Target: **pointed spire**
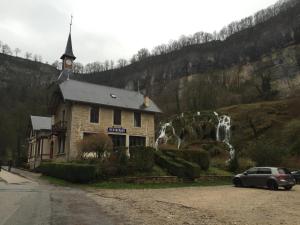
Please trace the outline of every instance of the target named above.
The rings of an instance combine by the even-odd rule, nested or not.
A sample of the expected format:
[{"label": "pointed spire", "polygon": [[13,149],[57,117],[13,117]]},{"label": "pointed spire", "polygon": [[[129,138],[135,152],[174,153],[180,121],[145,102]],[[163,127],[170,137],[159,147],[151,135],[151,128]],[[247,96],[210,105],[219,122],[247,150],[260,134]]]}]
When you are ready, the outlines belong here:
[{"label": "pointed spire", "polygon": [[65,52],[61,57],[61,59],[64,59],[66,57],[73,58],[71,59],[76,59],[76,58],[73,53],[72,46],[71,33],[69,33],[68,39],[66,47]]},{"label": "pointed spire", "polygon": [[70,29],[68,38],[66,47],[65,52],[61,57],[61,59],[65,59],[63,58],[67,57],[71,58],[75,60],[76,58],[73,53],[72,46],[71,31],[72,22],[73,16],[71,15]]}]

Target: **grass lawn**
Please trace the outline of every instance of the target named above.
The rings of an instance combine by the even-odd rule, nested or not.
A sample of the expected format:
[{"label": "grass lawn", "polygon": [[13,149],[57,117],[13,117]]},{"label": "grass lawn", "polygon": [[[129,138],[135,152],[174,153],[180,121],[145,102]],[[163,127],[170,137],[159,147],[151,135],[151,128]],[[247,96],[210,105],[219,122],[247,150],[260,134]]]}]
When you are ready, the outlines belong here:
[{"label": "grass lawn", "polygon": [[65,180],[53,177],[44,175],[42,175],[39,179],[43,181],[49,182],[51,184],[61,186],[71,186],[78,185],[67,181],[65,181]]},{"label": "grass lawn", "polygon": [[109,189],[153,189],[170,188],[191,187],[212,186],[231,185],[231,181],[225,180],[208,181],[194,182],[188,182],[184,183],[180,182],[176,183],[152,184],[135,184],[131,183],[109,182],[98,182],[86,184],[76,184],[68,182],[64,180],[52,177],[46,176],[41,176],[40,179],[48,182],[55,185],[62,186],[69,186],[85,188]]}]

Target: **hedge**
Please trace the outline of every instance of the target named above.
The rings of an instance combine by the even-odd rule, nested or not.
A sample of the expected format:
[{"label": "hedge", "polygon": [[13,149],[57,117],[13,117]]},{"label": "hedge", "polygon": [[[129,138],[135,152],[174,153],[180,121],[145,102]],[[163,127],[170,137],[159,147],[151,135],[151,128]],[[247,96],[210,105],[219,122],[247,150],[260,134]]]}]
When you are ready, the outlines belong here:
[{"label": "hedge", "polygon": [[43,163],[39,166],[38,171],[46,175],[66,180],[71,182],[80,183],[84,183],[89,182],[95,179],[99,176],[100,172],[98,167],[95,165],[84,164],[72,163]]},{"label": "hedge", "polygon": [[180,177],[185,177],[185,167],[182,165],[173,161],[171,158],[163,154],[162,152],[156,151],[155,153],[154,151],[155,161],[156,163],[163,168],[164,168],[171,174]]},{"label": "hedge", "polygon": [[131,161],[133,165],[135,170],[143,172],[147,172],[151,171],[155,163],[154,162],[154,149],[150,147],[145,147],[142,146],[138,147],[130,147],[129,152],[130,150],[130,163]]},{"label": "hedge", "polygon": [[177,157],[185,159],[187,161],[192,162],[198,164],[201,168],[203,170],[208,170],[210,165],[210,159],[209,154],[207,151],[199,150],[178,150],[168,149],[164,149],[163,152],[170,153],[176,155]]}]

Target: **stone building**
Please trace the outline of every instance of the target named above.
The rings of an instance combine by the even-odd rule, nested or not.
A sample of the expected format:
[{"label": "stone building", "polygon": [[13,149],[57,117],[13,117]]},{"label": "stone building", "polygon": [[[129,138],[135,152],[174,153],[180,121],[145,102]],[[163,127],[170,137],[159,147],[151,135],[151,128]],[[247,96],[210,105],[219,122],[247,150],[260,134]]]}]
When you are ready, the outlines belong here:
[{"label": "stone building", "polygon": [[[63,62],[63,66],[62,71],[57,81],[56,86],[51,98],[49,110],[52,115],[51,120],[51,131],[47,138],[50,142],[49,156],[46,160],[67,161],[75,159],[80,155],[80,150],[78,146],[78,142],[89,135],[97,133],[105,133],[111,137],[114,146],[123,146],[129,148],[132,146],[153,146],[155,141],[155,133],[154,120],[155,114],[162,112],[149,97],[145,96],[138,92],[84,82],[72,79],[72,71],[73,63],[76,58],[73,54],[71,36],[70,32],[65,51],[61,58]],[[39,155],[35,154],[33,159],[31,154],[31,169],[33,166],[32,160],[35,166],[37,161],[42,160],[36,160]],[[46,152],[45,149],[40,151]],[[31,151],[29,150],[29,156]]]}]

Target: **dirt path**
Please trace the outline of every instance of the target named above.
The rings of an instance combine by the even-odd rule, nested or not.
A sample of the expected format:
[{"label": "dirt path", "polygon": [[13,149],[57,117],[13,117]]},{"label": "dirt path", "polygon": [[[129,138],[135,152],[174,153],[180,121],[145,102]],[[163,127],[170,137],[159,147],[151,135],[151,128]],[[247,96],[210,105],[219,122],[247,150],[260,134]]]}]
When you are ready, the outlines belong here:
[{"label": "dirt path", "polygon": [[189,225],[193,224],[226,225],[240,224],[244,225],[273,224],[300,225],[300,185],[294,187],[292,191],[271,191],[264,189],[236,188],[229,186],[180,188],[168,189],[125,190],[102,190],[92,191],[89,195],[93,198],[103,207],[108,214],[124,218],[122,224],[172,225],[179,224]]}]

